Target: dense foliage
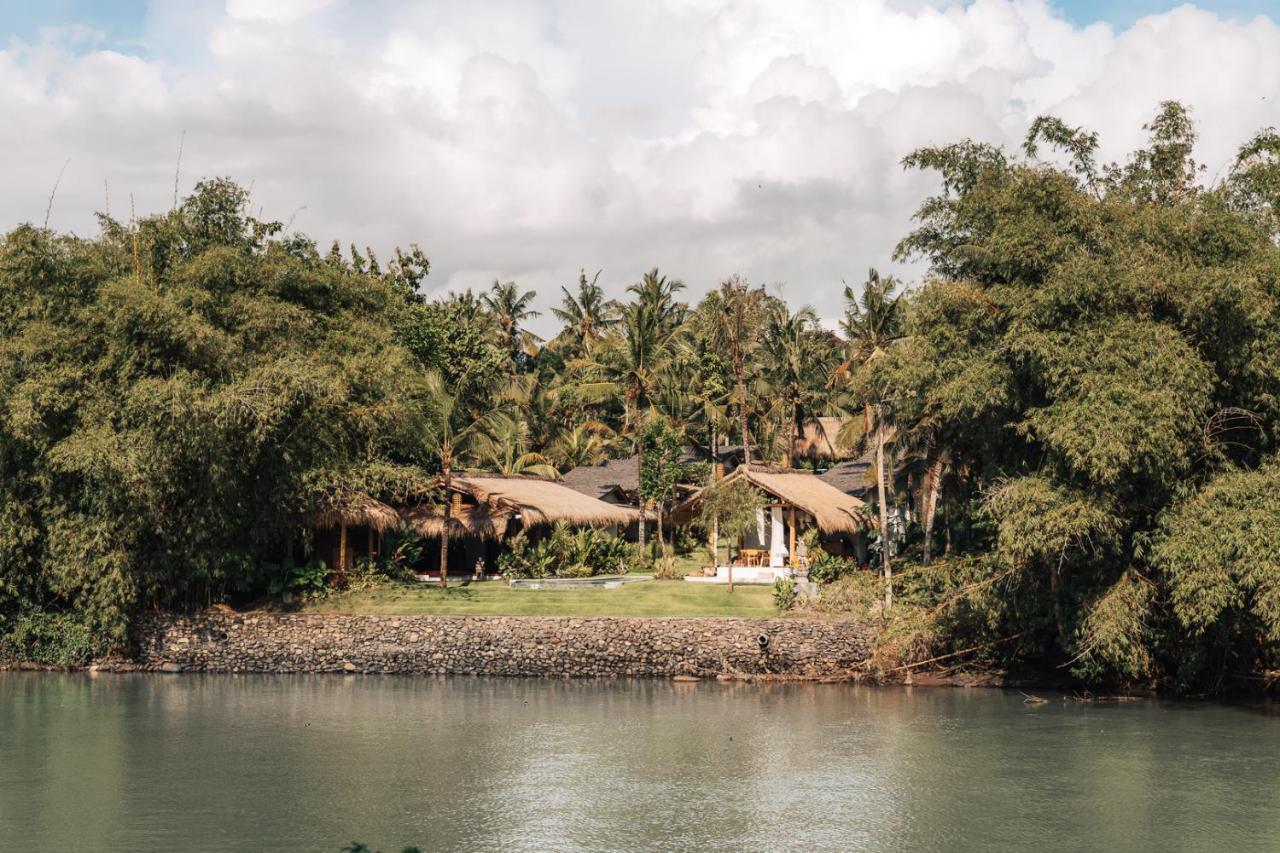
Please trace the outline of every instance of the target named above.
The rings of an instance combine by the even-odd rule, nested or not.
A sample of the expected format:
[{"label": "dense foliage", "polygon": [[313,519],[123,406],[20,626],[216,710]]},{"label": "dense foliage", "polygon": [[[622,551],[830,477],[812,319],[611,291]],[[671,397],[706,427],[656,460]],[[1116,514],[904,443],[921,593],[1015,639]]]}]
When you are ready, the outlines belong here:
[{"label": "dense foliage", "polygon": [[[1149,126],[1150,144],[1123,164],[1096,166],[1096,136],[1045,118],[1033,125],[1021,156],[972,142],[917,151],[907,165],[938,171],[944,192],[926,202],[898,253],[929,259],[933,276],[909,301],[905,338],[880,368],[894,420],[923,437],[928,458],[945,467],[949,506],[970,531],[965,549],[985,553],[985,576],[1000,583],[966,628],[981,637],[1021,636],[1015,654],[1058,660],[1089,680],[1133,682],[1171,678],[1184,687],[1219,687],[1232,675],[1251,676],[1276,663],[1277,634],[1274,488],[1277,482],[1274,454],[1280,398],[1280,259],[1274,215],[1277,144],[1269,133],[1245,147],[1227,180],[1207,188],[1198,183],[1193,124],[1183,106],[1167,102]],[[1058,164],[1037,159],[1047,145],[1062,155]]]},{"label": "dense foliage", "polygon": [[[1168,102],[1149,124],[1150,143],[1119,164],[1099,164],[1097,136],[1053,118],[1037,119],[1018,153],[970,141],[915,151],[905,165],[938,173],[941,192],[924,203],[897,254],[927,262],[928,274],[914,290],[872,270],[861,286],[847,286],[839,332],[734,275],[690,305],[684,283],[653,268],[612,302],[585,269],[551,311],[561,330],[545,342],[528,331],[535,297],[510,281],[430,300],[421,295],[429,261],[416,247],[384,264],[370,251],[328,249],[247,214],[248,193],[226,180],[207,181],[170,213],[122,224],[105,216],[93,240],[20,225],[0,242],[0,632],[57,657],[81,657],[124,638],[131,616],[148,607],[188,608],[263,594],[280,584],[290,542],[306,548],[308,512],[359,491],[386,499],[431,499],[433,479],[469,469],[545,477],[610,458],[635,456],[649,537],[684,483],[707,477],[686,464],[685,447],[699,446],[708,460],[730,444],[755,463],[813,468],[810,436],[824,415],[842,418],[837,443],[869,457],[875,576],[808,543],[812,574],[827,590],[811,607],[874,612],[895,642],[943,653],[977,649],[984,662],[1059,667],[1092,684],[1160,684],[1197,692],[1237,688],[1280,668],[1279,462],[1275,461],[1280,385],[1280,136],[1268,129],[1245,144],[1223,178],[1210,182],[1193,158],[1194,124],[1186,108]],[[511,575],[587,574],[624,569],[627,556],[604,536],[560,531],[537,545],[519,541],[504,559]],[[758,492],[712,487],[701,524],[728,539],[754,520]]]},{"label": "dense foliage", "polygon": [[0,241],[0,614],[50,609],[75,613],[96,634],[121,641],[131,613],[144,606],[186,607],[207,604],[258,584],[265,561],[281,555],[320,491],[372,463],[422,463],[431,404],[410,353],[396,342],[387,321],[404,311],[414,262],[402,256],[386,274],[322,253],[304,239],[279,237],[280,226],[245,215],[246,192],[225,181],[202,183],[179,209],[126,226],[103,216],[100,237],[88,241],[23,225]]},{"label": "dense foliage", "polygon": [[524,531],[520,531],[508,540],[498,560],[499,573],[505,578],[582,578],[600,575],[624,575],[637,558],[633,546],[621,539],[592,528],[571,529],[560,522],[552,528],[550,535],[535,543],[529,541]]}]

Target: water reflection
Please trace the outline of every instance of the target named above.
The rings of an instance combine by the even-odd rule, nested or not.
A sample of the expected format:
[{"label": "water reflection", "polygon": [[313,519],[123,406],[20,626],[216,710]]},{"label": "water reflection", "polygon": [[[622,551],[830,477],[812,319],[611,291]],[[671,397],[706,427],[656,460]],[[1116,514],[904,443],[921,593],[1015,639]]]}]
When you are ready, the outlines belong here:
[{"label": "water reflection", "polygon": [[1024,705],[1018,693],[937,689],[878,689],[831,685],[748,685],[308,676],[103,676],[0,673],[0,839],[25,839],[30,849],[159,851],[334,850],[353,838],[388,849],[414,842],[428,849],[570,850],[643,849],[780,850],[1124,849],[1129,850],[1275,849],[1280,846],[1280,783],[1273,767],[1280,750],[1280,728],[1275,717],[1223,706],[1144,701],[1114,705]]}]

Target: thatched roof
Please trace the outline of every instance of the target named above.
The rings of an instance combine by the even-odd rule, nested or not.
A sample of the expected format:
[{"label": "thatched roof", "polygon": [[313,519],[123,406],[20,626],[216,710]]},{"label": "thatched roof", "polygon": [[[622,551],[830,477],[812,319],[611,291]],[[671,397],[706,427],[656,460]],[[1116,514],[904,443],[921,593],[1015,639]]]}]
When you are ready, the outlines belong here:
[{"label": "thatched roof", "polygon": [[[738,479],[744,479],[779,501],[792,505],[811,516],[820,530],[827,534],[860,532],[870,526],[863,501],[840,491],[810,472],[791,469],[767,468],[754,466],[741,466],[720,482],[725,483]],[[689,514],[700,497],[695,495],[674,511],[678,514]]]},{"label": "thatched roof", "polygon": [[853,455],[849,450],[839,447],[836,442],[836,438],[846,419],[838,417],[819,417],[807,421],[803,424],[802,431],[794,450],[795,455],[816,459],[840,460],[849,458]]},{"label": "thatched roof", "polygon": [[[504,535],[512,513],[508,510],[491,511],[488,507],[465,505],[453,509],[450,518],[450,535],[471,535],[486,539],[501,539]],[[423,505],[405,508],[400,513],[406,522],[420,535],[430,538],[439,538],[444,525],[443,507]]]},{"label": "thatched roof", "polygon": [[338,497],[332,498],[310,515],[309,521],[318,528],[336,528],[345,525],[349,527],[369,527],[379,532],[384,532],[398,528],[401,516],[393,508],[363,493],[351,493]]},{"label": "thatched roof", "polygon": [[639,518],[637,511],[629,507],[607,503],[557,483],[534,478],[487,476],[466,476],[453,478],[454,488],[473,498],[478,505],[489,507],[489,511],[507,510],[519,513],[525,525],[551,524],[562,521],[574,525],[595,525],[626,524]]}]

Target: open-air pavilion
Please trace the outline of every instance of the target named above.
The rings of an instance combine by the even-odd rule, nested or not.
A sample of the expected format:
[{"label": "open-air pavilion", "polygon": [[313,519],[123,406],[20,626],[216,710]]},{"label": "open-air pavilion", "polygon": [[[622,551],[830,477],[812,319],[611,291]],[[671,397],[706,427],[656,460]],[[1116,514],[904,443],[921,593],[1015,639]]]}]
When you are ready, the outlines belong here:
[{"label": "open-air pavilion", "polygon": [[[840,491],[809,471],[751,466],[739,467],[720,482],[728,484],[741,478],[763,492],[767,501],[758,514],[756,527],[739,542],[732,566],[734,582],[772,583],[776,578],[804,575],[810,562],[800,543],[800,538],[808,527],[819,529],[821,546],[829,552],[841,556],[862,556],[865,552],[865,533],[870,524],[863,501]],[[682,523],[689,523],[698,515],[702,494],[701,490],[673,510],[673,518]],[[687,578],[703,582],[728,582],[729,565],[718,567],[714,576]]]},{"label": "open-air pavilion", "polygon": [[314,553],[341,574],[351,568],[356,559],[376,560],[380,553],[384,535],[398,528],[401,522],[399,513],[392,507],[363,493],[351,492],[329,498],[307,519],[315,532]]},{"label": "open-air pavilion", "polygon": [[[551,481],[529,477],[506,477],[494,475],[464,475],[451,478],[449,493],[450,573],[482,575],[493,571],[502,541],[523,529],[535,540],[553,525],[561,522],[576,527],[624,527],[637,519],[639,513],[631,507],[608,503]],[[421,536],[438,540],[444,528],[444,506],[423,505],[402,509],[400,514]],[[429,549],[425,557],[427,573],[439,573],[438,549]]]}]

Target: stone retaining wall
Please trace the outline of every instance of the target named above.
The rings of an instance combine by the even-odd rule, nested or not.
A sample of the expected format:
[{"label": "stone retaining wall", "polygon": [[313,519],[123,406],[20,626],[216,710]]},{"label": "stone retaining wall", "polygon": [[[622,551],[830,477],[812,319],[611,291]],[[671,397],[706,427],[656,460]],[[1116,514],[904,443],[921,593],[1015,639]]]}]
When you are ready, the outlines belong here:
[{"label": "stone retaining wall", "polygon": [[856,622],[791,619],[495,617],[256,614],[149,616],[138,625],[138,667],[150,670],[216,672],[343,672],[570,677],[722,677],[848,678],[867,657],[872,633]]}]

